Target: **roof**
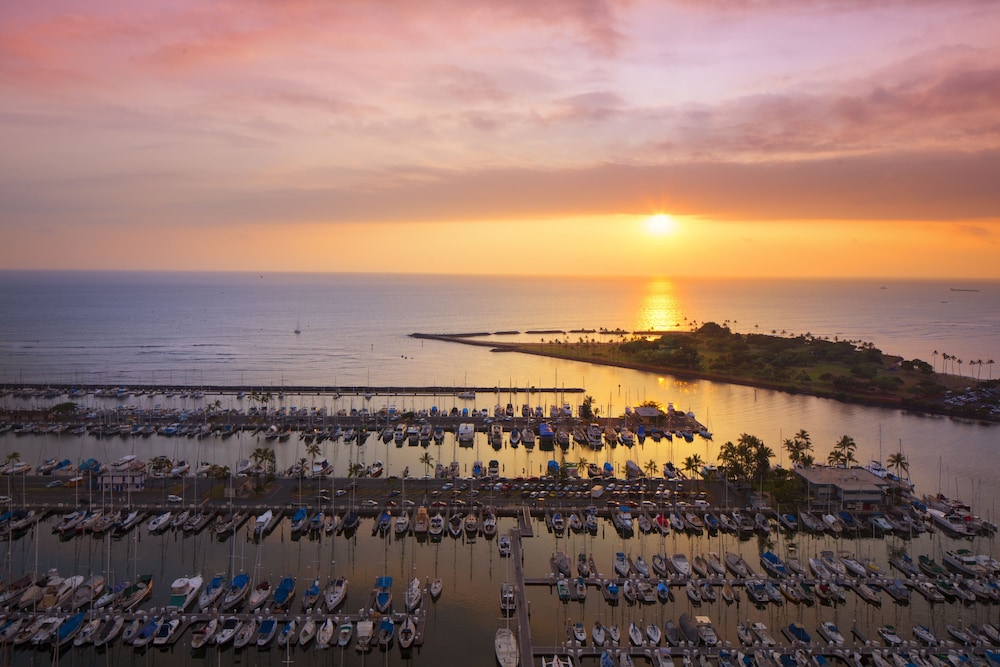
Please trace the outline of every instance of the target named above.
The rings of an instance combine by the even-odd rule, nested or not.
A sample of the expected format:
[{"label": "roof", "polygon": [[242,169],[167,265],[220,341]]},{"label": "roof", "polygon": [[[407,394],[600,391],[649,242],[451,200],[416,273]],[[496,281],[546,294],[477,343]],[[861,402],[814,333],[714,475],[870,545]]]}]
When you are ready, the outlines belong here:
[{"label": "roof", "polygon": [[843,490],[859,492],[860,491],[871,491],[880,492],[890,484],[862,467],[849,468],[829,467],[810,467],[808,468],[795,468],[795,472],[811,484],[816,485],[835,486]]},{"label": "roof", "polygon": [[647,406],[642,406],[634,408],[634,413],[639,416],[645,418],[653,418],[663,415],[659,408]]}]

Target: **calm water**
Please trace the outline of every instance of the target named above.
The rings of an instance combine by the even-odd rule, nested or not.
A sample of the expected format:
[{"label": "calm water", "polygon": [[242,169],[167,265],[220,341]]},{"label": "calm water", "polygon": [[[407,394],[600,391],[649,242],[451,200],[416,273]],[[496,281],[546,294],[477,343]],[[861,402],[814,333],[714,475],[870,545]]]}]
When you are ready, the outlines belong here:
[{"label": "calm water", "polygon": [[[803,428],[810,432],[820,461],[843,434],[855,437],[861,462],[902,448],[919,491],[943,491],[971,502],[978,513],[996,518],[997,428],[710,382],[687,382],[664,376],[412,339],[408,333],[590,328],[687,329],[692,322],[727,321],[738,331],[783,331],[871,341],[885,352],[936,362],[935,349],[967,360],[1000,358],[1000,283],[963,284],[902,282],[798,281],[619,280],[340,275],[0,273],[0,385],[28,382],[285,385],[302,384],[391,386],[439,384],[498,387],[498,393],[476,396],[475,407],[563,402],[558,394],[511,395],[510,386],[583,387],[608,415],[648,399],[694,411],[715,433],[714,442],[662,443],[583,454],[593,460],[680,460],[694,453],[714,462],[720,444],[751,432],[779,452],[781,439]],[[411,573],[445,580],[445,594],[432,611],[425,646],[411,657],[412,663],[439,664],[460,649],[480,664],[492,664],[491,643],[498,620],[497,594],[505,569],[493,542],[396,543],[369,538],[364,526],[355,541],[290,542],[286,525],[265,541],[259,560],[267,573],[298,572],[300,580],[343,567],[353,582],[348,608],[362,606],[375,575],[383,568],[396,576],[398,593]],[[251,437],[203,441],[154,437],[139,441],[36,437],[21,439],[0,436],[0,454],[18,449],[28,462],[54,456],[111,459],[129,452],[232,463],[260,444]],[[207,575],[233,566],[251,570],[259,557],[253,544],[142,535],[136,567],[159,577],[153,604],[164,605],[171,578],[197,570]],[[877,613],[850,595],[844,608],[751,610],[717,603],[703,607],[732,642],[737,618],[762,618],[773,629],[795,616],[811,631],[822,620],[834,620],[843,630],[875,614],[905,629],[932,616],[922,599],[903,609],[890,604]],[[562,642],[567,622],[679,617],[689,604],[681,596],[675,605],[610,610],[593,590],[585,604],[562,605],[545,589],[531,590],[533,635],[540,644]],[[56,549],[44,526],[37,539],[40,569],[56,565],[66,572],[107,570],[108,545],[98,540],[76,540]],[[596,539],[539,537],[528,543],[527,574],[542,574],[554,548],[591,551],[605,574],[622,543],[609,528]],[[458,460],[467,470],[475,459],[499,458],[506,475],[537,472],[549,456],[506,448],[496,455],[484,442],[462,451],[449,439],[429,451],[436,461]],[[372,439],[362,448],[324,443],[325,453],[339,469],[351,459],[385,459],[391,472],[420,470],[421,447],[386,447]],[[754,564],[760,544],[670,536],[664,544],[652,537],[629,540],[626,551],[698,553],[740,548]],[[384,654],[292,654],[296,663],[399,664],[399,651]],[[369,407],[473,407],[451,396],[417,397],[380,394],[371,399]],[[171,653],[137,656],[121,648],[97,657],[99,662],[204,663],[179,646]],[[362,396],[289,396],[283,406],[362,407]],[[34,565],[36,537],[15,542],[10,557],[16,573]],[[129,541],[111,544],[111,571],[123,571],[134,556]],[[867,540],[842,546],[870,554],[887,568],[884,541]],[[221,662],[277,664],[284,656],[249,651]],[[279,464],[286,465],[304,455],[302,444],[294,441],[276,446]],[[138,407],[199,405],[161,396],[130,399]],[[798,538],[799,553],[839,547],[829,538]],[[936,535],[913,543],[911,553],[936,553],[948,539]],[[64,655],[62,662],[90,664],[94,654]],[[982,611],[947,606],[967,622]],[[47,654],[30,654],[23,660],[49,664]],[[115,401],[89,398],[93,407],[114,407]],[[220,398],[225,407],[245,407],[229,396]],[[951,292],[950,287],[977,287],[978,292]],[[578,403],[582,394],[566,394],[565,401]],[[1000,370],[984,364],[981,376]]]}]

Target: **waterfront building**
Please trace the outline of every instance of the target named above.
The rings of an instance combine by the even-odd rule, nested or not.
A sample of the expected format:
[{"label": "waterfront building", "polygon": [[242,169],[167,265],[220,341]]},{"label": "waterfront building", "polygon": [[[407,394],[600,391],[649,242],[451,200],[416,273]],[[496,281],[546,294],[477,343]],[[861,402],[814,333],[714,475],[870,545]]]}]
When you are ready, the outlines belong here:
[{"label": "waterfront building", "polygon": [[882,508],[889,500],[887,493],[890,483],[865,469],[857,467],[851,468],[827,467],[795,468],[796,474],[807,482],[809,498],[819,504],[853,510],[872,510]]}]

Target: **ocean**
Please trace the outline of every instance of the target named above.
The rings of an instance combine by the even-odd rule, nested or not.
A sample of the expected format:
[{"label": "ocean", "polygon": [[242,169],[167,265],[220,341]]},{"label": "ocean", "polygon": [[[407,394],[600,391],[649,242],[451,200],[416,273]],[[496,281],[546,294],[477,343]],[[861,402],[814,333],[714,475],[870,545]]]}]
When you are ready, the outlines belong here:
[{"label": "ocean", "polygon": [[[967,362],[1000,358],[1000,282],[963,283],[839,280],[612,279],[332,274],[215,274],[0,272],[0,387],[31,383],[275,387],[303,385],[372,387],[373,397],[287,394],[277,405],[340,408],[493,407],[495,403],[576,404],[588,394],[607,416],[651,399],[693,413],[715,433],[712,441],[645,443],[642,447],[574,453],[623,467],[626,458],[678,462],[694,453],[714,463],[721,444],[747,433],[761,437],[783,459],[780,442],[805,428],[821,462],[843,434],[855,438],[861,463],[903,451],[918,492],[962,497],[979,514],[995,520],[998,427],[713,382],[698,381],[411,338],[410,333],[522,332],[496,338],[545,339],[607,338],[600,330],[685,330],[709,320],[739,331],[801,333],[872,342],[883,351],[942,365],[943,353],[964,359],[961,374],[1000,375],[1000,369]],[[172,578],[198,569],[206,574],[261,562],[273,576],[294,569],[302,578],[344,567],[358,585],[347,605],[360,607],[375,575],[387,569],[402,586],[413,573],[445,580],[445,595],[432,609],[425,646],[404,660],[398,651],[371,654],[292,653],[294,662],[352,664],[449,664],[459,652],[477,664],[492,664],[492,636],[499,622],[497,592],[506,575],[494,543],[446,540],[439,545],[368,538],[364,526],[354,541],[292,542],[284,525],[262,545],[218,543],[210,539],[142,535],[140,546],[79,538],[61,546],[46,531],[12,543],[3,572],[60,567],[62,571],[123,571],[132,558],[161,582],[152,604],[164,605]],[[551,536],[539,525],[524,567],[529,576],[542,576],[552,550],[591,551],[607,575],[615,551],[696,553],[740,549],[755,563],[756,541],[712,545],[707,538],[637,536],[624,545],[609,526],[595,538]],[[763,619],[773,629],[795,617],[813,630],[820,620],[835,620],[843,631],[855,620],[891,622],[904,629],[917,622],[941,623],[922,599],[905,608],[890,604],[878,611],[850,600],[839,608],[729,608],[718,602],[703,608],[734,644],[736,620]],[[541,643],[561,643],[567,623],[678,617],[688,602],[646,608],[606,607],[594,590],[585,603],[559,604],[547,589],[532,590],[532,635]],[[0,455],[15,451],[32,464],[49,457],[113,459],[136,448],[134,442],[0,435]],[[148,438],[137,453],[233,464],[259,444],[249,435],[226,441]],[[459,450],[450,439],[429,451],[438,462],[457,460],[466,471],[474,460],[499,459],[504,475],[537,474],[549,456],[506,447],[496,454],[484,442]],[[422,448],[389,448],[372,439],[355,453],[327,443],[325,454],[339,467],[352,457],[385,459],[390,474],[421,469]],[[61,657],[61,663],[204,664],[180,644],[170,652],[141,654],[117,648],[102,654],[75,652]],[[828,538],[799,537],[794,547],[779,542],[779,550],[862,549],[887,568],[887,541],[869,539],[847,544]],[[496,388],[467,403],[451,393],[427,396],[395,395],[378,387],[440,386]],[[229,664],[277,664],[286,658],[273,652],[226,653],[218,659]],[[135,407],[199,407],[197,400],[159,395],[128,398]],[[913,540],[912,553],[939,553],[951,540],[938,534]],[[275,446],[280,467],[304,456],[301,442]],[[53,656],[21,652],[14,656],[19,664],[49,664]],[[223,407],[248,408],[229,393],[218,397]],[[114,408],[114,399],[86,398],[92,408]],[[563,388],[565,392],[523,393],[529,387]],[[992,552],[992,540],[978,540],[976,551]],[[978,607],[961,612],[968,623],[981,614]],[[21,403],[9,395],[0,400],[7,408]],[[560,334],[527,334],[535,330],[560,330]]]}]

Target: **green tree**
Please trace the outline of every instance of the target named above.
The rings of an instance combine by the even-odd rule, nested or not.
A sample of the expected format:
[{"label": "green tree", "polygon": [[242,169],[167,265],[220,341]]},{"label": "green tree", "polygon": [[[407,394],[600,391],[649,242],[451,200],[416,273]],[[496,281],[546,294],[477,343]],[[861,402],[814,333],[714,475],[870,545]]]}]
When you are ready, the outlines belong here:
[{"label": "green tree", "polygon": [[847,435],[843,435],[839,441],[834,445],[834,449],[840,453],[844,467],[850,467],[852,463],[858,462],[854,456],[857,446],[853,438]]},{"label": "green tree", "polygon": [[699,454],[696,453],[685,458],[683,462],[683,468],[688,474],[689,478],[694,477],[694,474],[700,470],[704,463]]},{"label": "green tree", "polygon": [[907,458],[900,451],[889,455],[887,459],[887,468],[896,470],[896,476],[902,479],[909,469],[909,464]]},{"label": "green tree", "polygon": [[656,477],[659,470],[659,466],[655,459],[649,459],[644,466],[644,469],[648,477]]}]

